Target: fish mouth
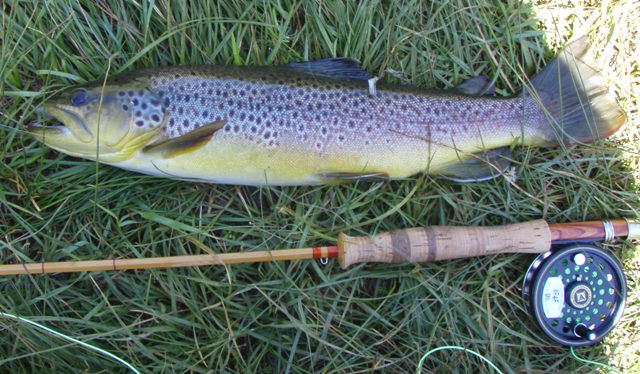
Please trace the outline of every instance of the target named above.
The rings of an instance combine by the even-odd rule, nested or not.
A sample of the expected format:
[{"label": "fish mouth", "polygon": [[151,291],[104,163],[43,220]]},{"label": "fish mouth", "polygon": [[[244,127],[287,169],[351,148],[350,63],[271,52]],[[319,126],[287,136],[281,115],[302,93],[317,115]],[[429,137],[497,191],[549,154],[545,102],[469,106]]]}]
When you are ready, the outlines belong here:
[{"label": "fish mouth", "polygon": [[59,121],[59,125],[43,124],[52,119],[56,119],[54,115],[46,111],[43,106],[39,106],[35,111],[41,118],[34,121],[27,125],[26,130],[33,135],[39,138],[44,137],[50,135],[71,135],[69,130]]},{"label": "fish mouth", "polygon": [[[48,142],[44,139],[48,136],[50,140],[64,136],[71,136],[84,143],[88,143],[93,140],[93,136],[84,123],[81,115],[66,105],[58,104],[44,104],[36,109],[36,113],[42,118],[31,123],[27,126],[27,130],[37,138],[46,143]],[[56,124],[52,124],[46,123],[55,119]]]}]

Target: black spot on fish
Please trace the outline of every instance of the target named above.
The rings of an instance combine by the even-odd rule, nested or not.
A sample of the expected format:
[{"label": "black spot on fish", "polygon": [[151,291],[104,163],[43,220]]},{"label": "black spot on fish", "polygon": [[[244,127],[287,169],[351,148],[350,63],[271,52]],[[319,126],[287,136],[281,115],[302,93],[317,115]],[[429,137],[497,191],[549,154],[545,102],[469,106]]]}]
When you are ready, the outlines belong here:
[{"label": "black spot on fish", "polygon": [[182,123],[183,127],[187,128],[189,125],[189,121],[186,119],[182,121],[184,122]]},{"label": "black spot on fish", "polygon": [[155,114],[154,113],[151,117],[151,119],[155,122],[160,122],[160,118],[159,115]]},{"label": "black spot on fish", "polygon": [[133,101],[132,100],[134,106],[138,106],[139,104],[139,100],[136,98],[134,98]]},{"label": "black spot on fish", "polygon": [[241,128],[237,125],[234,125],[233,127],[233,131],[236,133],[238,133],[240,129]]},{"label": "black spot on fish", "polygon": [[129,109],[129,107],[125,104],[121,106],[123,107],[121,108],[125,111],[128,111]]},{"label": "black spot on fish", "polygon": [[146,102],[144,102],[141,104],[141,108],[144,110],[147,109],[148,106]]},{"label": "black spot on fish", "polygon": [[183,107],[179,107],[178,110],[179,115],[183,115],[184,113],[184,109]]},{"label": "black spot on fish", "polygon": [[153,106],[157,106],[155,107],[159,106],[160,103],[159,102],[157,99],[152,99],[151,98],[150,103]]},{"label": "black spot on fish", "polygon": [[255,118],[253,114],[250,114],[248,118],[249,121],[252,122],[253,122]]},{"label": "black spot on fish", "polygon": [[243,121],[244,121],[244,120],[246,116],[244,112],[242,112],[239,117],[240,120]]},{"label": "black spot on fish", "polygon": [[135,124],[139,127],[140,127],[144,126],[144,121],[140,120],[136,121]]},{"label": "black spot on fish", "polygon": [[125,96],[125,92],[121,91],[119,91],[118,94],[118,96],[122,97]]},{"label": "black spot on fish", "polygon": [[135,116],[137,117],[141,117],[142,115],[141,110],[140,112],[139,110],[135,112]]},{"label": "black spot on fish", "polygon": [[209,113],[207,110],[204,110],[201,115],[202,115],[203,119],[204,118],[208,117]]}]

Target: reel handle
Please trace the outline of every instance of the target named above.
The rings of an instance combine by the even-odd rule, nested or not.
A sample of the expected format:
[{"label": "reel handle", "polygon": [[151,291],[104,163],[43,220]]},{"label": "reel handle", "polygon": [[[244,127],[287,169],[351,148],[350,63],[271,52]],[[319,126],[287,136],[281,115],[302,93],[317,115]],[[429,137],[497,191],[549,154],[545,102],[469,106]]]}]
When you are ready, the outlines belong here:
[{"label": "reel handle", "polygon": [[528,222],[501,226],[481,227],[432,226],[428,227],[406,229],[385,233],[381,233],[372,237],[353,237],[340,233],[337,245],[339,263],[343,269],[353,264],[363,262],[374,262],[395,263],[436,261],[494,254],[511,253],[541,253],[550,250],[552,238],[549,226],[543,219]]}]

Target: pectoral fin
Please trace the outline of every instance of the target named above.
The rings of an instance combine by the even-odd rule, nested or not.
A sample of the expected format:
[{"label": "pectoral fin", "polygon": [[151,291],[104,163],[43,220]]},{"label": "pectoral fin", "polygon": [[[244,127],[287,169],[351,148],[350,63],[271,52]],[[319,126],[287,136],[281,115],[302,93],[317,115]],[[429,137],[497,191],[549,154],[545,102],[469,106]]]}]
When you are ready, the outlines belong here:
[{"label": "pectoral fin", "polygon": [[389,178],[386,173],[378,172],[365,173],[351,172],[323,172],[318,175],[318,178],[322,180],[325,183],[344,183],[358,181],[381,181],[385,180]]},{"label": "pectoral fin", "polygon": [[225,120],[208,124],[179,137],[170,139],[162,140],[144,147],[142,151],[144,154],[157,156],[163,158],[170,158],[195,151],[206,144],[218,130],[222,129],[226,122]]},{"label": "pectoral fin", "polygon": [[459,183],[480,182],[495,178],[509,172],[511,165],[510,161],[511,153],[508,147],[504,147],[489,151],[475,154],[470,158],[451,165],[442,170],[438,174],[442,177]]}]

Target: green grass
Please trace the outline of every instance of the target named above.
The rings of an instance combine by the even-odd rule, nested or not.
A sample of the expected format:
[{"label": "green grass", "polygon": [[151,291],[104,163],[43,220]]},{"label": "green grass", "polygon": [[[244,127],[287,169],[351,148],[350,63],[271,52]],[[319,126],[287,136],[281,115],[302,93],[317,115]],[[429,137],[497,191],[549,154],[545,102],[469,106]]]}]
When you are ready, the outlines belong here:
[{"label": "green grass", "polygon": [[[2,1],[0,64],[0,262],[163,256],[200,253],[206,249],[222,252],[315,245],[332,241],[341,230],[354,235],[429,224],[492,225],[544,218],[552,222],[638,215],[637,184],[640,174],[638,108],[639,76],[637,2],[574,5],[558,0],[530,4],[513,1],[479,1],[331,2],[284,0],[278,2],[212,1],[210,6],[172,1]],[[614,139],[587,147],[516,150],[518,180],[513,185],[502,179],[464,186],[420,175],[405,181],[300,188],[255,188],[194,184],[138,175],[58,154],[35,142],[21,129],[34,118],[33,109],[49,96],[76,83],[135,68],[174,64],[271,64],[333,56],[360,58],[367,70],[378,75],[388,68],[402,73],[418,86],[444,88],[481,73],[495,79],[501,96],[516,93],[525,78],[539,70],[571,35],[590,34],[600,67],[610,79],[630,119],[629,124]],[[567,349],[550,344],[527,314],[519,295],[522,277],[533,256],[515,255],[412,265],[359,265],[344,271],[334,261],[324,267],[313,261],[205,268],[0,278],[0,309],[26,317],[113,352],[145,372],[412,372],[425,351],[443,345],[458,345],[478,351],[507,373],[597,371],[595,367],[574,361]],[[13,320],[0,318],[0,372],[124,372],[122,365]],[[577,354],[633,372],[640,372],[640,333],[637,322],[640,311],[640,257],[629,244],[609,246],[623,261],[629,281],[629,303],[620,325],[603,344],[577,350]],[[476,372],[490,369],[478,359],[459,352],[441,351],[426,361],[424,372]]]}]

